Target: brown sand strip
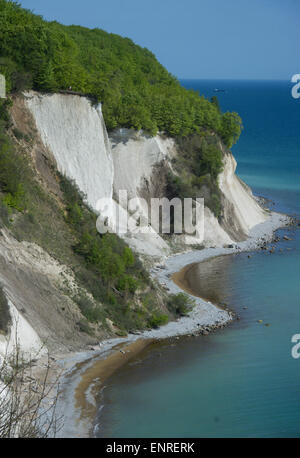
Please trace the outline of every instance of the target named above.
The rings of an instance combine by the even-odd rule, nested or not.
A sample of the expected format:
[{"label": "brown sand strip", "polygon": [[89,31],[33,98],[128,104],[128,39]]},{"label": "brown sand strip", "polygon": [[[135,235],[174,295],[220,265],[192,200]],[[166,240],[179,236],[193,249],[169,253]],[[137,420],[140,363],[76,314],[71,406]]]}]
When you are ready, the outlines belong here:
[{"label": "brown sand strip", "polygon": [[189,272],[197,263],[193,263],[188,265],[187,265],[180,270],[179,272],[174,272],[176,273],[172,274],[171,279],[174,283],[184,291],[194,296],[200,297],[189,287],[187,283],[187,279]]},{"label": "brown sand strip", "polygon": [[[208,301],[212,303],[221,310],[225,310],[218,302],[218,301],[204,296],[206,295],[201,295],[194,290],[190,287],[188,279],[190,271],[199,263],[195,262],[185,266],[179,271],[172,274],[171,279],[177,286],[187,293],[193,296],[198,297],[205,301]],[[211,258],[207,260],[201,261],[201,263],[210,262],[216,258]],[[220,256],[215,257],[219,258]]]},{"label": "brown sand strip", "polygon": [[109,354],[105,359],[99,359],[81,375],[81,379],[75,390],[75,408],[81,410],[81,419],[86,418],[94,419],[96,412],[96,406],[88,401],[86,394],[92,386],[92,394],[95,395],[99,392],[105,381],[108,378],[116,371],[135,357],[148,346],[154,342],[154,339],[138,339],[138,340],[127,345],[125,344],[120,350],[120,345],[117,345],[114,349],[113,353]]}]

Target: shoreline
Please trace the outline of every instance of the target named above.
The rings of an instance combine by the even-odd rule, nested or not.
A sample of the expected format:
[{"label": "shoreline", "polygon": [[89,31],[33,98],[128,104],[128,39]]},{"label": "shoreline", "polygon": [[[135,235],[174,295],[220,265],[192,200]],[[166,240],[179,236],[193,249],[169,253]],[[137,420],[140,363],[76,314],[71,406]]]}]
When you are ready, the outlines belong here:
[{"label": "shoreline", "polygon": [[[99,350],[80,352],[57,357],[55,364],[64,373],[60,383],[62,387],[57,408],[58,416],[63,415],[66,423],[59,432],[56,437],[90,437],[97,410],[96,397],[100,390],[104,388],[104,382],[120,368],[155,341],[189,335],[207,334],[213,330],[224,327],[234,319],[234,313],[227,309],[225,310],[214,304],[186,291],[197,303],[189,315],[168,323],[160,328],[144,331],[121,338],[112,338],[99,343]],[[214,257],[256,250],[264,244],[272,241],[275,231],[289,225],[291,219],[288,215],[270,212],[270,217],[267,221],[256,226],[251,230],[248,239],[242,242],[238,242],[231,248],[205,248],[201,250],[193,250],[168,257],[163,265],[155,265],[150,272],[152,278],[156,280],[172,294],[182,292],[181,284],[178,280],[181,274],[195,264]]]},{"label": "shoreline", "polygon": [[[197,261],[192,263],[187,265],[186,265],[179,271],[172,274],[170,278],[179,288],[187,294],[194,297],[197,297],[208,303],[209,299],[198,294],[191,288],[188,286],[186,278],[187,278],[190,272],[194,267],[198,265]],[[226,310],[226,308],[221,306],[221,305],[216,302],[212,302],[213,304],[221,310]],[[212,257],[202,261],[203,263],[207,261],[213,260],[214,258],[218,258],[226,255],[220,255],[218,256]]]}]

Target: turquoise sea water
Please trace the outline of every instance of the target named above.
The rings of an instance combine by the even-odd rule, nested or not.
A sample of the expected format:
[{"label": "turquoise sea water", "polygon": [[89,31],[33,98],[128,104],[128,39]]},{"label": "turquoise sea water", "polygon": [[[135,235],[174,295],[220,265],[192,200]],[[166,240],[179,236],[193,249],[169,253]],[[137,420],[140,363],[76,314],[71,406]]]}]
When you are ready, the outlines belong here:
[{"label": "turquoise sea water", "polygon": [[[112,437],[300,437],[300,360],[291,357],[291,336],[300,333],[300,229],[280,230],[279,235],[288,234],[294,240],[277,243],[275,254],[256,253],[249,259],[247,254],[225,257],[221,261],[214,280],[216,291],[242,317],[227,328],[209,336],[181,340],[176,344],[166,343],[144,353],[144,357],[130,364],[108,381],[104,393],[104,406],[98,416],[98,435]],[[238,174],[257,192],[273,200],[275,209],[300,216],[300,101],[291,98],[289,82],[190,81],[182,81],[185,86],[199,91],[209,97],[215,95],[214,88],[221,88],[227,91],[217,93],[223,110],[237,111],[243,119],[244,131],[233,152],[238,162]]]}]

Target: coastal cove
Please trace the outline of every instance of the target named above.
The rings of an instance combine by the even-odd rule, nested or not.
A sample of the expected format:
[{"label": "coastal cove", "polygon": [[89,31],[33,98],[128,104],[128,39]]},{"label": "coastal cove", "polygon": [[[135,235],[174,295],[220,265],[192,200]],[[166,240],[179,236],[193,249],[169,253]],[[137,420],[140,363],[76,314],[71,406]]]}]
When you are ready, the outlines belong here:
[{"label": "coastal cove", "polygon": [[[65,372],[61,384],[62,391],[58,406],[58,413],[64,416],[64,426],[58,434],[62,437],[143,437],[150,436],[165,437],[194,436],[205,437],[295,435],[297,426],[286,424],[285,409],[290,409],[297,418],[297,409],[298,385],[294,386],[287,403],[279,394],[283,390],[289,393],[296,379],[297,367],[290,354],[290,339],[297,331],[296,325],[299,321],[297,269],[299,262],[299,232],[296,226],[289,226],[276,232],[281,242],[272,243],[274,231],[289,224],[288,214],[299,217],[299,192],[296,185],[293,190],[254,187],[254,191],[271,199],[268,203],[276,212],[269,212],[269,219],[251,229],[248,239],[229,248],[212,248],[190,251],[168,257],[163,264],[159,263],[151,272],[152,277],[174,294],[182,290],[172,279],[173,275],[190,266],[204,268],[208,286],[211,281],[212,296],[203,284],[196,292],[197,272],[187,289],[195,295],[196,306],[190,315],[153,330],[104,341],[92,351],[57,356],[57,366]],[[267,392],[277,375],[277,356],[283,369],[283,379],[275,383],[275,391]],[[261,172],[261,183],[264,183],[264,173],[270,173],[259,157],[255,168]],[[279,159],[279,168],[271,169],[275,186],[283,168]],[[270,412],[274,412],[280,419],[269,420]],[[287,298],[285,292],[287,283],[292,294]],[[253,411],[253,398],[260,400]],[[285,160],[295,162],[295,154]],[[249,170],[247,159],[242,166]],[[242,319],[231,321],[235,314]],[[275,253],[269,253],[273,245]],[[261,417],[261,422],[257,423],[257,416]],[[282,239],[288,235],[290,241]],[[261,250],[266,244],[269,249]],[[289,270],[294,274],[287,277]],[[248,175],[248,185],[252,181]]]},{"label": "coastal cove", "polygon": [[[138,368],[145,361],[152,360],[152,356],[170,348],[178,347],[192,336],[207,335],[211,332],[226,327],[234,318],[234,314],[229,310],[224,310],[212,302],[208,302],[200,297],[194,297],[196,305],[192,312],[187,316],[156,329],[128,335],[128,337],[111,339],[100,344],[100,351],[95,347],[96,352],[80,353],[59,360],[58,365],[64,369],[65,374],[61,382],[63,390],[58,406],[58,411],[64,418],[64,426],[59,433],[62,437],[87,437],[97,435],[106,436],[107,432],[103,425],[102,414],[106,425],[105,415],[107,407],[111,408],[111,402],[105,402],[106,388],[110,386],[110,380],[122,376],[122,367],[125,374],[133,368]],[[235,248],[215,248],[192,251],[167,258],[163,269],[159,267],[153,269],[152,274],[161,284],[166,285],[172,293],[180,292],[181,288],[173,281],[172,276],[181,266],[207,262],[222,258],[229,258],[244,251],[248,252],[259,248],[263,242],[269,242],[273,239],[274,231],[280,227],[290,224],[290,218],[278,213],[273,213],[267,221],[253,228],[248,239],[244,242],[237,244]],[[99,402],[101,406],[99,418]]]},{"label": "coastal cove", "polygon": [[[56,412],[63,417],[64,426],[57,434],[62,437],[99,437],[188,436],[216,437],[225,435],[249,436],[249,421],[239,422],[242,414],[256,425],[255,416],[243,408],[249,404],[248,396],[257,397],[254,380],[260,380],[256,373],[249,376],[250,390],[246,382],[249,368],[259,371],[269,361],[264,372],[268,375],[277,367],[273,357],[268,359],[273,353],[273,345],[277,340],[285,366],[295,362],[290,355],[290,339],[297,331],[297,281],[292,275],[287,279],[286,272],[292,269],[296,276],[298,263],[297,252],[299,232],[286,215],[299,216],[297,184],[293,190],[253,187],[256,193],[269,198],[267,205],[272,208],[266,221],[253,227],[247,240],[233,244],[230,248],[216,247],[190,251],[168,257],[152,268],[151,277],[172,293],[178,293],[182,288],[195,295],[196,306],[190,315],[169,323],[156,329],[102,341],[93,350],[73,353],[55,354],[54,373],[64,372],[60,384],[61,392]],[[261,183],[264,184],[264,174],[273,173],[273,183],[277,185],[277,173],[282,174],[281,157],[274,155],[274,163],[279,159],[278,169],[266,168],[259,153],[256,165],[261,174]],[[180,283],[173,277],[190,269],[192,263],[195,273],[194,278]],[[287,309],[294,318],[278,337],[277,312],[280,325],[286,321],[281,318],[288,316]],[[291,290],[296,289],[289,299],[293,302],[288,306],[282,282],[291,281]],[[270,335],[270,348],[264,349],[262,361],[256,366],[257,356],[265,346],[265,338]],[[261,403],[262,415],[262,426],[269,414],[269,404]],[[286,174],[295,160],[295,150],[287,159]],[[243,398],[236,404],[235,395],[243,385]],[[296,378],[293,365],[287,372],[289,381]],[[247,172],[250,168],[246,159],[240,161],[236,151],[238,161]],[[254,428],[252,434],[264,437],[269,434]],[[248,85],[244,83],[240,89],[244,95],[248,91]],[[184,426],[173,419],[182,417],[186,418]],[[275,230],[280,242],[273,244]],[[218,420],[230,417],[230,424]],[[157,419],[157,412],[161,412],[162,405],[164,414]],[[250,94],[258,83],[250,85]],[[204,278],[202,284],[197,281],[199,275]],[[250,162],[255,160],[255,154],[251,153]],[[280,92],[285,87],[282,82],[279,86]],[[252,176],[246,176],[250,185]],[[279,310],[272,305],[280,303]],[[252,121],[256,125],[256,114]],[[286,235],[291,241],[282,239]],[[233,381],[231,373],[236,374]],[[280,140],[276,137],[277,147]],[[188,414],[189,408],[193,415]]]},{"label": "coastal cove", "polygon": [[[109,380],[102,398],[103,407],[98,419],[102,428],[103,437],[113,435],[127,437],[128,431],[122,420],[126,408],[131,427],[141,438],[151,428],[152,434],[159,436],[163,421],[172,420],[173,435],[178,438],[183,428],[184,436],[217,437],[263,437],[284,436],[295,437],[298,433],[298,423],[289,423],[289,414],[298,415],[299,386],[297,382],[298,362],[291,357],[291,336],[297,332],[299,320],[299,310],[292,302],[297,292],[297,284],[291,288],[297,274],[290,274],[289,286],[292,300],[288,300],[280,288],[281,266],[287,267],[291,247],[295,245],[295,241],[279,243],[277,254],[251,253],[250,260],[247,253],[217,258],[221,261],[219,267],[226,267],[226,274],[219,275],[212,279],[224,302],[229,303],[242,319],[213,334],[167,342],[159,348],[149,351],[134,364],[129,364]],[[259,284],[259,294],[255,293],[258,301],[254,305],[251,298],[255,284],[264,273],[263,279]],[[299,243],[299,230],[288,233]],[[161,435],[172,434],[170,426]],[[293,252],[294,261],[299,260],[299,253]],[[282,236],[287,230],[277,232]],[[287,316],[292,322],[286,322]],[[200,407],[193,410],[195,404]],[[180,420],[187,417],[187,422]]]},{"label": "coastal cove", "polygon": [[[147,351],[144,358],[126,366],[112,377],[103,393],[98,419],[97,435],[107,437],[143,437],[147,436],[196,437],[297,437],[299,433],[299,390],[297,361],[291,357],[291,336],[299,332],[300,313],[298,272],[299,268],[299,229],[291,228],[276,232],[280,240],[272,254],[263,250],[218,258],[219,250],[212,249],[220,263],[215,272],[211,261],[206,261],[212,268],[214,290],[241,318],[218,332],[197,338],[184,338]],[[285,82],[213,82],[189,81],[189,86],[204,91],[207,96],[213,95],[213,88],[223,86],[227,91],[219,96],[223,109],[236,109],[243,117],[245,130],[238,144],[233,150],[238,162],[238,173],[251,186],[255,193],[267,197],[275,210],[300,217],[299,162],[300,140],[297,121],[300,107],[290,98],[289,85]],[[177,272],[186,265],[200,261],[195,253],[194,258],[185,253],[186,262],[179,263],[167,273]],[[165,270],[158,272],[164,283],[168,278]],[[178,287],[170,282],[166,284],[174,291]],[[286,234],[292,241],[282,240]]]}]

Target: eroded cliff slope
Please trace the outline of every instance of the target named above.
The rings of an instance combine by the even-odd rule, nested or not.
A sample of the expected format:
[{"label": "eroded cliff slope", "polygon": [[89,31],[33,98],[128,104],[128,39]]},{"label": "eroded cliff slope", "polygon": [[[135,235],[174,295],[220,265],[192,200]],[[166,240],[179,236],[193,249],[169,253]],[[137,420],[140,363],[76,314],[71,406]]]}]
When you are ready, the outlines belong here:
[{"label": "eroded cliff slope", "polygon": [[[108,137],[100,106],[93,107],[89,101],[83,97],[71,95],[42,95],[32,92],[26,95],[26,103],[34,118],[43,142],[55,159],[59,170],[75,181],[78,186],[86,195],[87,201],[92,208],[96,208],[96,202],[103,197],[113,197],[118,204],[118,194],[120,190],[126,190],[129,198],[135,198],[141,213],[146,213],[143,202],[138,200],[142,198],[147,201],[152,197],[162,197],[164,193],[164,175],[161,171],[162,167],[167,169],[172,167],[171,159],[180,153],[174,140],[160,135],[153,137],[127,129],[116,130]],[[224,168],[218,178],[222,199],[222,217],[218,220],[209,209],[205,207],[204,240],[193,239],[194,244],[202,243],[206,246],[214,245],[219,246],[237,241],[244,240],[253,226],[262,222],[267,218],[266,214],[257,203],[251,192],[235,174],[236,162],[231,153],[224,152],[223,156]],[[127,242],[135,249],[141,253],[154,256],[170,254],[170,249],[166,241],[150,229],[147,234],[141,235],[124,236]]]},{"label": "eroded cliff slope", "polygon": [[[12,315],[22,323],[22,346],[27,351],[36,350],[43,344],[48,348],[61,351],[79,348],[100,338],[120,332],[120,327],[130,328],[161,323],[168,315],[159,315],[157,311],[167,313],[166,300],[143,282],[143,287],[131,286],[133,293],[130,307],[126,306],[127,285],[123,293],[121,285],[113,286],[115,296],[107,295],[94,298],[89,285],[85,291],[81,278],[88,284],[91,280],[85,269],[81,271],[80,258],[70,252],[77,238],[73,229],[66,228],[63,216],[69,221],[82,215],[78,201],[72,211],[79,214],[68,214],[71,203],[64,201],[56,170],[75,182],[84,195],[88,205],[97,213],[99,199],[110,198],[119,209],[119,191],[126,190],[129,199],[135,198],[136,208],[145,217],[148,209],[145,205],[153,197],[164,197],[166,190],[166,178],[169,172],[176,173],[173,169],[173,160],[180,155],[180,149],[174,140],[163,135],[150,136],[130,129],[118,129],[108,135],[102,114],[100,105],[93,105],[89,99],[77,95],[55,94],[40,94],[32,91],[15,98],[12,113],[13,128],[11,134],[21,151],[30,158],[32,173],[50,198],[45,205],[39,201],[39,215],[28,216],[25,210],[21,220],[16,212],[12,217],[14,232],[2,228],[0,239],[0,282],[8,299]],[[223,149],[223,171],[219,174],[218,181],[222,199],[222,215],[218,218],[205,206],[204,240],[186,236],[161,236],[150,225],[144,233],[122,234],[123,238],[136,252],[153,261],[160,260],[174,251],[192,249],[192,244],[208,246],[224,246],[246,238],[251,228],[267,219],[267,214],[257,203],[250,190],[235,174],[236,163],[232,155]],[[88,312],[100,310],[97,324],[87,325],[84,313],[87,301],[92,303]],[[62,214],[53,209],[53,199]],[[2,337],[0,342],[2,350],[6,339]],[[122,307],[118,303],[118,297],[123,300]],[[84,251],[87,247],[82,243],[80,249]],[[118,317],[124,318],[125,323],[118,321]],[[123,283],[128,278],[123,276]]]}]

